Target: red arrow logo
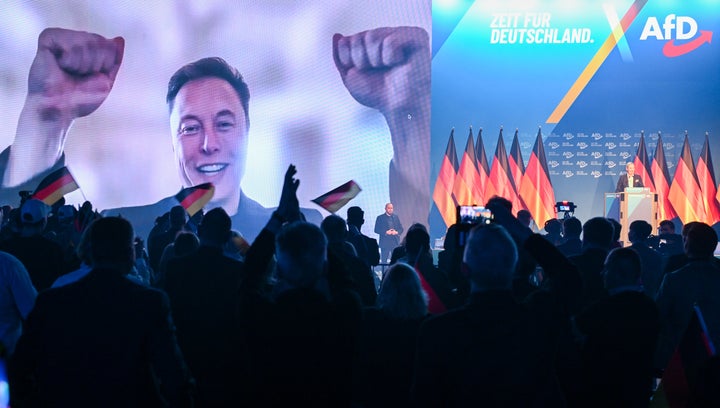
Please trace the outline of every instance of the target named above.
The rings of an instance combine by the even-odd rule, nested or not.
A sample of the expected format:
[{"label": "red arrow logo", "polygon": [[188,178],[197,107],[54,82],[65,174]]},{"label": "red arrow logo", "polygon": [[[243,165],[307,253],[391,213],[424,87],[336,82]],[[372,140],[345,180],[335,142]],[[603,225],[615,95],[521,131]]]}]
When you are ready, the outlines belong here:
[{"label": "red arrow logo", "polygon": [[689,42],[679,45],[675,45],[673,40],[668,41],[663,48],[663,54],[667,57],[671,58],[680,56],[688,53],[696,49],[705,43],[711,43],[712,35],[712,31],[701,30],[701,35]]}]

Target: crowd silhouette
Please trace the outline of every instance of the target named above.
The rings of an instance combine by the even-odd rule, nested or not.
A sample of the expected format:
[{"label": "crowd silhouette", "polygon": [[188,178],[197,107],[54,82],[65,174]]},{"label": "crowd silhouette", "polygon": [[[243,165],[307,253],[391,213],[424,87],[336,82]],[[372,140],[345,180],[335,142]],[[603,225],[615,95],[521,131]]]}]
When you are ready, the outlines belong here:
[{"label": "crowd silhouette", "polygon": [[[514,218],[510,202],[495,196],[486,205],[494,214],[494,223],[470,227],[454,225],[447,231],[444,250],[435,256],[426,226],[412,224],[393,250],[390,265],[381,262],[378,241],[361,233],[365,212],[357,206],[347,209],[347,220],[331,214],[319,226],[305,221],[296,196],[299,182],[291,165],[283,180],[280,202],[252,243],[244,240],[223,208],[213,208],[190,219],[181,205],[159,215],[149,237],[135,237],[131,223],[121,217],[101,217],[88,201],[78,209],[61,201],[52,206],[25,196],[17,208],[3,207],[0,252],[0,354],[7,367],[12,407],[61,406],[124,407],[165,406],[229,407],[240,406],[390,407],[488,406],[519,407],[648,407],[672,390],[667,372],[685,342],[697,309],[702,311],[708,343],[720,344],[720,262],[714,256],[719,237],[709,225],[697,222],[685,225],[677,235],[671,222],[662,221],[657,236],[645,220],[629,225],[629,243],[618,243],[619,230],[613,221],[604,218],[551,220],[544,225],[546,236],[531,232],[526,214]],[[705,353],[686,374],[686,391],[668,398],[688,406],[719,406],[718,358]],[[657,388],[661,377],[669,386]]]}]

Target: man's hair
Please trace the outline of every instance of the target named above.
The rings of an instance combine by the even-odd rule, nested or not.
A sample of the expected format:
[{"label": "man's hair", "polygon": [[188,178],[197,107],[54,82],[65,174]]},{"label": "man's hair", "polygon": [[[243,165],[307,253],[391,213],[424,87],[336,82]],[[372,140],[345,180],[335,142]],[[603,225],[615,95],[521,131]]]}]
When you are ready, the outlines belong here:
[{"label": "man's hair", "polygon": [[416,223],[409,228],[405,238],[405,244],[407,253],[416,255],[423,251],[429,250],[430,246],[430,236],[426,228],[423,224]]},{"label": "man's hair", "polygon": [[169,110],[172,111],[177,94],[184,85],[191,81],[204,78],[215,77],[226,81],[235,89],[244,110],[247,130],[250,126],[249,113],[249,89],[242,76],[235,68],[231,66],[223,59],[219,57],[207,57],[185,65],[175,72],[169,81],[166,99]]},{"label": "man's hair", "polygon": [[565,237],[579,237],[582,232],[582,225],[579,219],[575,217],[571,217],[563,220],[563,229]]},{"label": "man's hair", "polygon": [[512,202],[506,198],[495,195],[488,200],[486,204],[486,207],[490,207],[495,204],[500,205],[501,205],[506,208],[510,211],[512,211]]},{"label": "man's hair", "polygon": [[606,283],[607,289],[638,284],[641,274],[641,262],[638,253],[627,246],[626,248],[617,248],[611,251],[608,255],[605,262],[606,272]]},{"label": "man's hair", "polygon": [[503,289],[511,289],[512,283],[512,278],[518,259],[518,251],[516,245],[506,230],[497,224],[477,226],[471,230],[464,252],[463,261],[470,270],[470,279],[478,289],[484,290]]},{"label": "man's hair", "polygon": [[279,276],[295,286],[306,287],[312,286],[320,276],[324,264],[327,258],[327,240],[320,228],[313,224],[302,221],[297,221],[283,227],[276,237],[276,252]]},{"label": "man's hair", "polygon": [[412,320],[421,319],[427,314],[428,298],[422,287],[418,276],[414,269],[407,264],[400,262],[391,266],[387,271],[379,291],[375,305],[392,319]]},{"label": "man's hair", "polygon": [[229,238],[232,225],[231,219],[223,208],[217,207],[207,212],[203,217],[198,227],[198,236],[202,244],[208,244],[216,246],[223,246]]},{"label": "man's hair", "polygon": [[560,221],[554,218],[552,218],[547,220],[544,224],[544,230],[549,234],[555,235],[559,235],[560,234],[562,229],[562,225]]},{"label": "man's hair", "polygon": [[697,258],[705,258],[712,257],[718,242],[718,236],[714,229],[705,223],[697,222],[692,225],[687,232],[685,242],[685,251],[688,257]]},{"label": "man's hair", "polygon": [[181,205],[177,205],[172,207],[169,213],[169,221],[171,226],[178,227],[182,227],[187,221],[186,210]]},{"label": "man's hair", "polygon": [[328,242],[334,243],[339,242],[345,241],[347,234],[347,226],[345,221],[339,216],[333,214],[326,217],[321,223],[321,228],[323,232],[327,238]]},{"label": "man's hair", "polygon": [[669,220],[662,220],[659,224],[660,227],[664,227],[666,226],[670,228],[674,233],[675,229],[675,226],[673,222]]},{"label": "man's hair", "polygon": [[354,206],[347,209],[347,224],[356,226],[359,228],[363,224],[364,220],[364,212],[359,206]]},{"label": "man's hair", "polygon": [[602,248],[609,249],[613,239],[614,228],[612,224],[608,219],[601,217],[596,217],[587,221],[583,226],[583,245],[591,244]]},{"label": "man's hair", "polygon": [[89,258],[93,266],[113,266],[118,268],[122,272],[126,273],[131,270],[135,259],[134,252],[134,232],[130,223],[125,219],[118,217],[108,217],[95,220],[89,227],[88,236]]},{"label": "man's hair", "polygon": [[652,226],[644,220],[636,220],[631,223],[629,227],[629,237],[631,242],[641,242],[646,240],[652,232]]},{"label": "man's hair", "polygon": [[614,241],[618,241],[620,237],[622,228],[622,225],[616,220],[612,218],[607,218],[610,223],[612,224],[613,230],[612,240]]}]

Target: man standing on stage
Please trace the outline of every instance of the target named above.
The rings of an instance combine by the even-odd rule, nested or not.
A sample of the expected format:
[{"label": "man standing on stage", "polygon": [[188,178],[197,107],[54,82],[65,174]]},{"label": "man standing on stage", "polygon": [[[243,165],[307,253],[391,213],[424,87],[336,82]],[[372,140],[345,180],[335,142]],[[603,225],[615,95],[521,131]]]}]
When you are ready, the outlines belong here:
[{"label": "man standing on stage", "polygon": [[627,174],[620,176],[616,189],[616,192],[624,192],[625,188],[644,187],[642,180],[639,175],[635,174],[635,166],[633,162],[628,162],[626,165]]},{"label": "man standing on stage", "polygon": [[398,216],[393,213],[393,204],[388,202],[385,206],[385,213],[379,215],[376,219],[374,230],[379,236],[379,244],[381,255],[380,263],[387,263],[392,253],[392,250],[400,245],[400,235],[403,231],[403,227]]}]

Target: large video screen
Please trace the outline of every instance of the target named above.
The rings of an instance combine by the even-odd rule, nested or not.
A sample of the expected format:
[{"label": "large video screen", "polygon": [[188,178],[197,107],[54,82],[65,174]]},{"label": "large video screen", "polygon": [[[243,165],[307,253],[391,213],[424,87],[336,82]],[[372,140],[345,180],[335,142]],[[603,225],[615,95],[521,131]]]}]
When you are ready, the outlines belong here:
[{"label": "large video screen", "polygon": [[[279,1],[132,1],[110,2],[78,1],[12,1],[5,1],[0,9],[4,23],[0,29],[0,106],[9,124],[0,137],[0,144],[19,156],[9,166],[20,168],[17,178],[5,175],[4,186],[16,187],[34,172],[21,167],[47,167],[58,152],[57,142],[41,144],[45,133],[67,132],[62,149],[65,162],[81,189],[65,197],[70,205],[89,200],[100,210],[150,204],[173,195],[191,183],[174,140],[177,134],[165,101],[169,78],[183,65],[204,57],[219,56],[240,72],[249,88],[249,128],[246,147],[236,146],[246,158],[241,192],[263,207],[276,207],[285,170],[290,162],[298,167],[300,205],[329,213],[309,201],[351,179],[356,181],[363,191],[352,203],[365,209],[367,220],[383,212],[384,204],[390,200],[390,172],[413,173],[414,164],[395,156],[403,139],[390,133],[398,128],[407,133],[407,123],[396,124],[401,116],[408,123],[424,121],[425,133],[415,136],[429,146],[429,88],[422,109],[396,101],[401,90],[406,99],[413,96],[419,80],[429,87],[429,46],[431,27],[431,4],[429,0]],[[39,38],[47,27],[100,35],[103,39],[124,38],[124,54],[110,92],[95,111],[75,119],[64,129],[49,128],[46,122],[56,119],[51,112],[35,123],[21,120],[24,106],[34,106],[29,74],[44,50],[50,59],[79,57],[81,69],[92,70],[86,51],[63,31],[51,32],[51,38]],[[425,148],[427,158],[419,157],[419,172],[423,178],[420,195],[428,197],[429,148]],[[15,138],[16,133],[31,133],[36,147],[32,157]],[[430,203],[428,198],[415,219],[425,222]],[[343,35],[341,50],[334,55],[333,37],[337,33]],[[421,52],[428,49],[420,72],[414,52]],[[98,89],[80,89],[73,97],[82,99]],[[416,30],[410,33],[377,31],[382,27]],[[208,175],[221,168],[212,162],[201,169]],[[398,214],[410,214],[412,210],[396,204]],[[44,91],[67,95],[61,86]],[[70,79],[77,85],[84,80],[81,73]],[[365,36],[351,36],[368,30],[376,30]],[[343,79],[338,64],[348,71]],[[110,70],[99,61],[100,72]],[[17,200],[16,191],[6,200]],[[372,225],[366,225],[366,233],[371,233]],[[360,73],[351,70],[361,65]]]}]

